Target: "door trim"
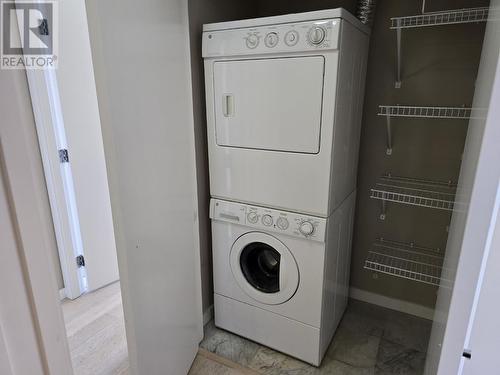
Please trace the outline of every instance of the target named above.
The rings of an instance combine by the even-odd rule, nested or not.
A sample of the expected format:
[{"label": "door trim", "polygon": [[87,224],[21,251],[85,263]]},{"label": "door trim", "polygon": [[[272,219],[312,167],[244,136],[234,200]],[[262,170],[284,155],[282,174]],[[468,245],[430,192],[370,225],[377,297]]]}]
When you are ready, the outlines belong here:
[{"label": "door trim", "polygon": [[[15,77],[2,79],[2,83],[12,84],[11,96],[16,100],[12,102],[18,107],[12,110],[18,111],[21,121],[5,121],[0,130],[0,153],[1,173],[3,173],[12,217],[16,227],[19,244],[19,257],[23,265],[23,273],[32,310],[33,322],[39,339],[38,343],[47,374],[73,374],[64,324],[53,267],[47,254],[51,251],[49,239],[52,235],[52,229],[45,218],[50,217],[50,213],[39,151],[36,138],[32,113],[25,110],[30,108],[29,100],[26,100],[23,91],[28,91],[25,72],[12,70],[0,72],[1,75]],[[9,285],[0,285],[0,288],[9,288]],[[1,326],[10,322],[0,322]],[[17,353],[18,357],[24,353]]]},{"label": "door trim", "polygon": [[61,148],[67,148],[66,139],[58,139],[55,128],[64,131],[64,124],[57,124],[57,119],[62,117],[60,111],[60,104],[52,91],[57,90],[57,84],[55,73],[51,71],[26,70],[26,71],[40,150],[47,189],[49,197],[51,212],[58,250],[66,297],[73,300],[86,291],[85,278],[85,272],[83,268],[77,268],[75,258],[82,253],[80,226],[77,221],[78,215],[76,211],[76,205],[73,206],[67,203],[67,199],[74,201],[74,191],[69,162],[65,167],[67,172],[63,174],[57,150]]}]

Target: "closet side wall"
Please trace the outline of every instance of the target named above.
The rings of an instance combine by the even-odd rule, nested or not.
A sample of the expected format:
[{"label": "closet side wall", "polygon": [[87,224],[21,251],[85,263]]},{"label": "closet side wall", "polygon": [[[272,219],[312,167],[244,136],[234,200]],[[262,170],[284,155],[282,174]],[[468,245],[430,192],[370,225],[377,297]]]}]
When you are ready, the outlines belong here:
[{"label": "closet side wall", "polygon": [[[377,114],[379,105],[453,106],[471,106],[485,27],[484,23],[415,28],[402,30],[402,88],[395,89],[396,53],[396,31],[390,29],[390,17],[421,14],[421,1],[407,1],[387,0],[378,3],[371,37],[362,130],[358,176],[358,194],[351,268],[351,287],[374,294],[376,299],[380,294],[398,301],[405,301],[431,308],[435,306],[437,287],[370,271],[364,269],[364,263],[375,239],[380,237],[445,250],[451,212],[388,202],[386,220],[380,220],[381,202],[370,198],[370,190],[376,183],[381,175],[388,173],[398,176],[457,182],[467,129],[467,120],[393,118],[392,123],[393,150],[390,156],[386,154],[386,118]],[[460,1],[462,7],[474,7],[488,5],[483,1]],[[439,0],[440,9],[455,9],[457,2]],[[439,9],[432,0],[427,2],[435,10]]]},{"label": "closet side wall", "polygon": [[194,130],[195,134],[196,174],[198,189],[198,199],[199,221],[201,268],[203,309],[205,321],[210,317],[210,308],[213,304],[212,258],[211,243],[211,229],[209,215],[209,205],[210,197],[208,171],[207,136],[203,59],[201,54],[202,26],[205,23],[218,22],[257,17],[257,9],[256,2],[249,1],[243,2],[236,2],[228,0],[189,0],[188,5],[189,11],[190,44],[193,104]]}]

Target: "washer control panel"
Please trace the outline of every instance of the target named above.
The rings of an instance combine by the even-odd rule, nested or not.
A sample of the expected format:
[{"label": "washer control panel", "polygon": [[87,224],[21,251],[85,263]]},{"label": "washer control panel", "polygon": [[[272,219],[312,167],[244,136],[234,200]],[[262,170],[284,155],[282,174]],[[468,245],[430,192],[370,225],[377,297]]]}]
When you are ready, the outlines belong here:
[{"label": "washer control panel", "polygon": [[326,219],[322,218],[273,209],[257,206],[225,201],[217,199],[211,199],[210,215],[211,219],[238,224],[273,232],[280,233],[312,240],[324,242],[326,230]]},{"label": "washer control panel", "polygon": [[341,22],[340,18],[325,20],[301,22],[294,23],[224,30],[209,31],[203,32],[203,56],[208,57],[241,55],[295,52],[334,49],[338,49]]}]

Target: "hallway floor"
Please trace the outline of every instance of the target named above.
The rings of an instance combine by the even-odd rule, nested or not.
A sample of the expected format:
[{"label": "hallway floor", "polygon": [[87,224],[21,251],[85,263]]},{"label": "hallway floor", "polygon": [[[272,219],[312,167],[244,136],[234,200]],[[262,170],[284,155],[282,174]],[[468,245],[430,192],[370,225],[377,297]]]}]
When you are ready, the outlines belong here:
[{"label": "hallway floor", "polygon": [[120,286],[119,281],[96,291],[82,296],[74,300],[63,300],[62,306],[72,361],[75,375],[123,375],[128,374],[128,356]]},{"label": "hallway floor", "polygon": [[324,374],[335,375],[388,375],[392,374],[405,375],[419,375],[423,373],[427,347],[431,329],[431,321],[361,302],[352,299],[320,367],[316,368],[305,363],[215,327],[212,321],[205,328],[205,338],[201,344],[202,348],[226,358],[263,375],[320,375]]}]

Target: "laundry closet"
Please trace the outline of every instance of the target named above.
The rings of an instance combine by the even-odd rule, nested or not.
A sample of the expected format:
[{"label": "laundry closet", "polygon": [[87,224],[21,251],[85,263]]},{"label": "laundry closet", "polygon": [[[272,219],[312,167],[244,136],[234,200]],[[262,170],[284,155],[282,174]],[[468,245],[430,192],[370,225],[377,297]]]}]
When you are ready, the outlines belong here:
[{"label": "laundry closet", "polygon": [[[473,101],[490,2],[481,0],[317,1],[280,0],[233,2],[224,0],[189,0],[199,220],[201,247],[202,293],[205,324],[205,348],[217,353],[217,335],[225,335],[216,329],[234,327],[233,332],[259,342],[252,335],[262,327],[255,324],[238,332],[238,323],[224,325],[217,321],[217,313],[231,320],[236,310],[216,311],[215,327],[213,324],[214,283],[229,283],[235,269],[224,269],[217,264],[218,246],[228,246],[215,237],[220,231],[229,231],[237,243],[245,235],[240,231],[241,222],[262,222],[263,227],[254,230],[265,232],[266,220],[269,220],[268,234],[280,233],[297,224],[297,230],[289,235],[309,238],[315,230],[323,228],[319,219],[316,222],[311,217],[329,218],[329,206],[337,197],[332,193],[332,201],[321,201],[321,172],[316,164],[312,173],[295,150],[279,149],[289,136],[306,155],[319,153],[307,137],[323,140],[325,124],[321,124],[316,133],[299,128],[304,132],[288,135],[286,124],[279,127],[282,135],[270,131],[269,136],[259,139],[257,130],[238,135],[231,126],[231,117],[242,108],[232,87],[214,84],[217,72],[204,63],[207,45],[217,38],[218,26],[202,25],[340,8],[350,13],[342,21],[358,27],[359,35],[367,35],[366,78],[363,94],[355,195],[344,194],[341,201],[355,198],[347,295],[351,302],[330,348],[360,338],[360,327],[371,326],[361,333],[367,337],[360,347],[353,346],[351,351],[373,350],[377,357],[359,364],[343,361],[341,353],[334,366],[325,347],[326,355],[318,371],[347,374],[336,366],[352,365],[355,368],[376,369],[379,373],[435,373],[439,362],[440,348],[458,266],[462,234],[472,187],[468,181],[470,168],[459,185],[463,157],[474,158],[466,146],[476,136],[470,126],[480,128],[487,104]],[[283,175],[274,177],[290,183],[289,190],[280,185],[282,192],[273,191],[272,178],[263,164],[261,184],[269,188],[260,194],[246,178],[254,179],[258,171],[253,164],[246,169],[244,160],[229,160],[230,147],[253,149],[257,141],[266,151],[277,149],[282,152],[273,162],[283,163]],[[249,49],[255,42],[269,46],[279,41],[293,47],[296,39],[307,38],[309,47],[320,36],[314,29],[291,35],[292,29],[283,31],[277,26],[276,36],[256,35],[256,42],[250,39],[245,28],[253,27],[251,23],[235,23],[235,29],[245,29],[236,41],[245,40]],[[238,69],[219,63],[216,68],[242,82],[273,80],[287,69],[302,69],[297,65],[283,65],[275,73],[259,68],[237,70],[246,62],[242,57]],[[246,366],[264,352],[251,341],[244,345],[231,335],[224,345],[230,345],[228,358]],[[275,284],[256,281],[258,292],[245,291],[249,300],[267,297],[278,315],[287,316],[286,308],[280,311],[280,305],[297,292],[284,290],[283,299],[272,300],[272,293],[281,291],[277,278]],[[305,66],[300,85],[314,92],[315,67]],[[299,204],[294,211],[288,208],[294,193],[303,195],[299,202],[310,200],[318,205],[315,211]],[[279,100],[279,89],[288,89],[285,81],[276,91],[262,92],[260,98],[271,106]],[[285,344],[281,350],[279,340],[259,343],[294,356],[295,345]],[[224,127],[217,128],[217,141],[211,139],[210,120],[219,111]],[[241,174],[243,196],[231,196],[234,174]],[[241,313],[249,318],[267,319],[261,308]],[[219,222],[211,222],[217,214],[233,222],[231,229],[224,229]],[[283,253],[270,255],[270,265],[287,261]],[[299,110],[292,118],[282,112],[281,117],[286,122],[301,121]],[[243,268],[242,280],[250,280],[240,259],[227,261]],[[346,339],[342,324],[350,324],[355,333]],[[350,71],[352,82],[361,77],[364,69]],[[365,4],[363,24],[350,15],[360,15],[360,6]],[[255,126],[270,126],[260,120],[257,109],[254,114]],[[302,233],[301,224],[312,223],[309,236]],[[386,324],[399,324],[399,333],[390,332]],[[318,90],[317,105],[329,91]],[[353,90],[346,85],[336,95],[345,95]],[[282,323],[264,324],[267,333]],[[334,147],[351,147],[348,138]],[[309,290],[313,304],[315,295],[325,290]],[[223,147],[216,152],[210,149],[210,142]],[[252,360],[234,352],[254,353]],[[304,263],[315,267],[314,259],[303,258]],[[305,179],[306,188],[297,187],[297,180]],[[419,342],[416,346],[405,346],[407,339]],[[364,56],[360,53],[349,64],[355,64]],[[330,180],[330,170],[325,169],[323,178]],[[214,271],[224,273],[224,278],[214,277]],[[313,340],[304,329],[303,340]],[[401,350],[391,359],[387,352]],[[297,314],[304,323],[308,314]],[[299,268],[296,277],[306,279]],[[306,21],[288,19],[287,24]],[[267,198],[275,194],[279,203]],[[320,362],[301,358],[317,366]],[[321,320],[329,306],[321,310]],[[292,366],[283,359],[281,366]],[[303,115],[308,119],[306,104]],[[292,164],[297,169],[290,175]],[[307,367],[299,368],[309,374]],[[303,100],[293,104],[304,105]]]}]

